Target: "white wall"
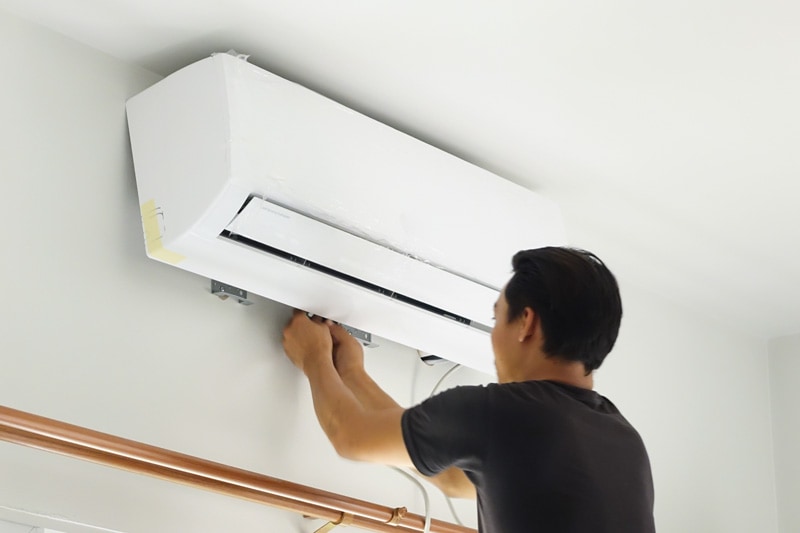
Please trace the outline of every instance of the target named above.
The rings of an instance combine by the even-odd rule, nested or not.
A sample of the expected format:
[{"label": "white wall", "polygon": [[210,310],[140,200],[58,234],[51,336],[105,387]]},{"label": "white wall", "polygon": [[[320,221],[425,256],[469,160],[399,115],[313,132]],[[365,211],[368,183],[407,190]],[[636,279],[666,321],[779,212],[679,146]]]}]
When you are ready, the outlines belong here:
[{"label": "white wall", "polygon": [[800,448],[800,334],[772,340],[769,347],[775,463],[778,504],[779,528],[780,533],[792,533],[800,531],[800,469],[800,460],[797,455]]},{"label": "white wall", "polygon": [[[415,488],[384,467],[350,463],[336,457],[316,424],[305,381],[281,354],[279,332],[289,313],[283,306],[260,299],[249,308],[209,296],[205,280],[145,258],[124,118],[124,99],[157,80],[156,76],[0,13],[0,59],[6,73],[0,86],[0,162],[3,180],[3,301],[0,305],[0,404],[387,505],[408,505],[414,513],[423,511]],[[704,323],[675,306],[626,285],[624,293],[626,312],[620,344],[598,375],[598,390],[612,398],[642,432],[651,454],[656,482],[657,520],[660,532],[776,532],[766,351],[765,344]],[[70,531],[89,531],[69,521],[118,530],[143,532],[247,530],[312,531],[315,526],[292,514],[0,442],[0,518]],[[413,351],[386,342],[382,348],[368,352],[368,364],[376,379],[403,403],[423,398],[446,368],[421,366]],[[485,377],[463,370],[452,382],[481,382]],[[435,497],[436,517],[450,520],[441,498]],[[468,502],[458,508],[474,522],[474,512]]]},{"label": "white wall", "polygon": [[33,527],[28,525],[24,525],[17,523],[9,522],[0,520],[0,533],[40,533],[40,531]]},{"label": "white wall", "polygon": [[45,529],[33,526],[7,521],[0,520],[0,533],[64,533],[51,529]]},{"label": "white wall", "polygon": [[656,515],[659,532],[776,532],[774,477],[772,462],[768,370],[766,344],[759,340],[737,336],[736,332],[702,321],[685,310],[639,291],[622,289],[625,313],[619,344],[598,374],[597,388],[607,393],[641,432],[649,449],[656,486]]}]

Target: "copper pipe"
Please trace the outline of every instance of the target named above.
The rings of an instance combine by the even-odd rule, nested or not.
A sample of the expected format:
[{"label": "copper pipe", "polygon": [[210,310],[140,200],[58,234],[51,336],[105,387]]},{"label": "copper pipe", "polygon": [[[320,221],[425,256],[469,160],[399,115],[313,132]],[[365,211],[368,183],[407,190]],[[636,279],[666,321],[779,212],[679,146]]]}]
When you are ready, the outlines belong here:
[{"label": "copper pipe", "polygon": [[[389,525],[395,509],[302,485],[122,438],[5,407],[0,406],[0,440],[19,444],[203,489],[335,522],[341,519],[344,513],[353,516],[351,526],[377,532],[403,532],[424,531],[424,516],[406,513],[395,525]],[[438,533],[475,533],[475,530],[438,520],[432,520],[430,531]]]}]

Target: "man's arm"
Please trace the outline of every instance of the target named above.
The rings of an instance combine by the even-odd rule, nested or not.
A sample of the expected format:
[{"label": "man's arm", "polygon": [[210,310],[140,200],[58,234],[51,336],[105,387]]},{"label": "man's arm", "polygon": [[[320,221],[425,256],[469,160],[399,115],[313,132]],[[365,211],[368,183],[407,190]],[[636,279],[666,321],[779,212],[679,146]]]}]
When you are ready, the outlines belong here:
[{"label": "man's arm", "polygon": [[[343,382],[366,408],[384,409],[401,408],[398,404],[375,383],[362,367],[351,369],[342,377]],[[448,496],[456,498],[475,499],[476,495],[475,487],[462,470],[456,467],[452,467],[434,476],[423,476]]]},{"label": "man's arm", "polygon": [[310,384],[315,411],[320,424],[339,455],[349,459],[373,462],[397,466],[411,466],[412,462],[406,450],[402,436],[401,421],[403,409],[399,406],[370,409],[364,407],[340,378],[332,363],[332,362],[311,365],[305,372]]},{"label": "man's arm", "polygon": [[[349,459],[373,462],[397,466],[413,466],[403,440],[401,420],[404,409],[379,387],[366,372],[363,365],[363,347],[340,326],[309,320],[304,313],[296,311],[284,332],[284,347],[288,356],[307,376],[311,389],[315,412],[321,426],[339,455]],[[426,478],[450,497],[475,498],[475,488],[461,470],[453,467],[438,475]]]},{"label": "man's arm", "polygon": [[404,410],[398,406],[385,406],[379,409],[369,409],[362,405],[351,390],[346,386],[337,372],[332,359],[333,341],[328,327],[319,320],[312,321],[302,312],[296,310],[290,322],[284,330],[283,344],[287,355],[297,367],[305,373],[310,385],[315,412],[322,428],[339,455],[349,459],[374,462],[397,466],[412,466],[403,441],[400,419]]}]

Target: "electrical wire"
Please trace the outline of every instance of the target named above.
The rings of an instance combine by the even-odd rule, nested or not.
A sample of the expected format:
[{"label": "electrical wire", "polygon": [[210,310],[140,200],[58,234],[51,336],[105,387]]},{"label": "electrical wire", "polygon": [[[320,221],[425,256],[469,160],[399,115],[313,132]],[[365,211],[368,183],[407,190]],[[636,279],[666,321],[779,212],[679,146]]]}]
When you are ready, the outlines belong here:
[{"label": "electrical wire", "polygon": [[[429,398],[434,396],[447,378],[463,366],[459,364],[456,364],[442,375],[433,388],[429,396]],[[443,493],[443,495],[454,519],[457,524],[463,526],[464,524],[460,519],[456,511],[451,497]]]},{"label": "electrical wire", "polygon": [[444,373],[435,385],[432,390],[428,397],[433,397],[438,391],[438,390],[447,378],[456,371],[463,366],[460,364],[456,364],[446,372]]},{"label": "electrical wire", "polygon": [[463,522],[460,519],[456,511],[451,497],[447,495],[444,495],[446,502],[455,521],[459,526],[464,526]]},{"label": "electrical wire", "polygon": [[34,517],[38,519],[44,519],[52,522],[56,522],[62,525],[80,526],[81,531],[92,531],[108,533],[124,533],[118,530],[105,528],[78,521],[71,520],[65,517],[28,510],[0,505],[0,510],[6,511],[10,511],[15,514],[20,514],[25,518],[11,518],[14,520],[26,520],[30,517]]},{"label": "electrical wire", "polygon": [[[392,466],[391,468],[411,480],[420,490],[423,496],[425,509],[425,518],[424,533],[430,533],[431,513],[429,493],[423,484],[417,479],[415,475],[411,474],[400,468]],[[463,366],[459,364],[455,364],[442,375],[433,388],[428,398],[433,397],[438,391],[446,379]],[[464,525],[458,516],[451,498],[445,494],[443,494],[452,515],[457,524],[462,526]]]}]

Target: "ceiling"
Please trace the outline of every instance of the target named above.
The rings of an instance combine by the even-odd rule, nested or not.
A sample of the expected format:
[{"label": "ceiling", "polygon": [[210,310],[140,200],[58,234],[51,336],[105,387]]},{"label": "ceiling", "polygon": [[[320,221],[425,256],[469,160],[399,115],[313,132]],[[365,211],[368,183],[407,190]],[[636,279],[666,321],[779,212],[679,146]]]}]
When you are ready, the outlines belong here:
[{"label": "ceiling", "polygon": [[617,274],[623,286],[644,288],[748,334],[767,338],[800,332],[800,99],[800,2],[780,1],[713,2],[708,0],[577,2],[416,0],[327,1],[211,0],[0,0],[1,8],[55,30],[95,48],[164,75],[216,51],[232,49],[249,54],[255,63],[560,202],[571,242],[599,253]]}]

